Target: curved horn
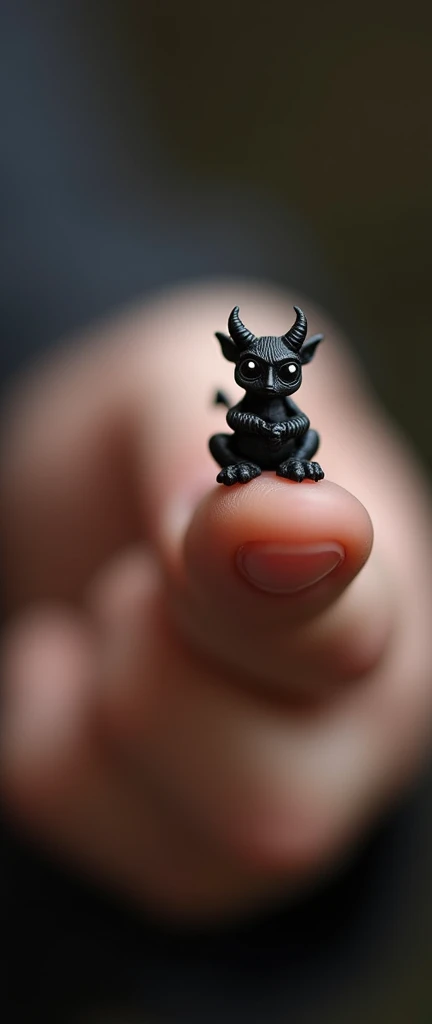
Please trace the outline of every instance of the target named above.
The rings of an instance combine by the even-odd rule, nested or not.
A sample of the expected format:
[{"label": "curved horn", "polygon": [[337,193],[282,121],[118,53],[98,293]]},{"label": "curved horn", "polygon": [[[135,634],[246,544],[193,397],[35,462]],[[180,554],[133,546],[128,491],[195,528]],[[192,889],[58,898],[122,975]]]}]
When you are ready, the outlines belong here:
[{"label": "curved horn", "polygon": [[286,344],[293,350],[297,352],[299,351],[305,339],[307,331],[307,320],[304,314],[300,308],[294,305],[294,309],[296,313],[296,320],[294,324],[286,334],[282,337],[282,341]]},{"label": "curved horn", "polygon": [[245,348],[250,344],[256,342],[257,340],[256,336],[245,327],[239,316],[239,308],[237,305],[232,311],[229,317],[228,323],[228,327],[231,337],[240,349]]}]

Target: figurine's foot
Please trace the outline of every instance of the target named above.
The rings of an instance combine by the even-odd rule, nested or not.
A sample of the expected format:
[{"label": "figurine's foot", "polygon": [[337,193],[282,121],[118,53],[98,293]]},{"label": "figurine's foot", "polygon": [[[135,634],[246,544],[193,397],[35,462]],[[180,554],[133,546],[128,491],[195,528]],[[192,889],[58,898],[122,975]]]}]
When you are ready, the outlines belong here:
[{"label": "figurine's foot", "polygon": [[280,464],[276,471],[277,475],[297,482],[301,482],[305,479],[309,479],[316,482],[324,478],[324,473],[319,463],[303,459],[292,458]]},{"label": "figurine's foot", "polygon": [[237,483],[247,483],[252,479],[260,475],[262,471],[258,465],[246,462],[239,462],[241,463],[229,465],[221,470],[216,478],[217,482],[230,486]]}]

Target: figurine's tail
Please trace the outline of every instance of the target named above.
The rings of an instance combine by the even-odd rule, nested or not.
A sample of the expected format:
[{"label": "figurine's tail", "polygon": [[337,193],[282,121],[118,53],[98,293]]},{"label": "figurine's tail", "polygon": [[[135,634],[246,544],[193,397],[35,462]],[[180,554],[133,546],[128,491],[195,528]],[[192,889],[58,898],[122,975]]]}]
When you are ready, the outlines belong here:
[{"label": "figurine's tail", "polygon": [[214,396],[213,400],[213,404],[223,404],[226,408],[230,408],[231,404],[225,393],[221,390],[217,390]]}]

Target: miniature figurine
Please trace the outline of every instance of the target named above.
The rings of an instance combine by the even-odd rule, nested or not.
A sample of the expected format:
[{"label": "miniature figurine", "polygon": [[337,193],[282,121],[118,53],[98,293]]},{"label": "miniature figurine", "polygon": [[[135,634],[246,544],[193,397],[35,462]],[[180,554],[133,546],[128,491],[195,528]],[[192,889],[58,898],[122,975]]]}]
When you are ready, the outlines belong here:
[{"label": "miniature figurine", "polygon": [[290,396],[298,390],[302,381],[302,365],[310,362],[323,335],[318,333],[306,341],[307,321],[301,309],[295,306],[296,322],[285,335],[257,337],[243,325],[239,315],[239,307],[233,308],[228,321],[229,336],[216,331],[224,357],[235,364],[235,380],[247,393],[235,407],[229,408],[230,403],[221,391],[217,393],[214,401],[228,405],[227,422],[233,433],[212,435],[209,442],[210,451],[217,463],[222,467],[216,479],[220,483],[230,486],[237,483],[246,483],[260,475],[263,470],[275,470],[277,475],[298,482],[306,479],[317,481],[325,476],[320,464],[311,460],[319,446],[319,435],[310,426],[309,418],[295,405]]}]

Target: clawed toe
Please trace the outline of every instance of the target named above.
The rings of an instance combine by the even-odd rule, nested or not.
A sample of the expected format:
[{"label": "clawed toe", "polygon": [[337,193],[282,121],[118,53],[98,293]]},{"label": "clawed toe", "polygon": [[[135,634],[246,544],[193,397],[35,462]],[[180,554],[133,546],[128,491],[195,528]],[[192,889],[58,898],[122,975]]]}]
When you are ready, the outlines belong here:
[{"label": "clawed toe", "polygon": [[227,486],[231,486],[237,483],[247,483],[252,479],[260,475],[261,471],[260,467],[251,463],[244,462],[236,464],[233,464],[223,468],[216,477],[217,482]]},{"label": "clawed toe", "polygon": [[290,459],[280,464],[276,471],[279,476],[298,482],[300,482],[306,477],[303,461],[295,459]]},{"label": "clawed toe", "polygon": [[296,482],[301,482],[305,479],[309,479],[316,482],[324,477],[324,473],[321,467],[318,463],[303,459],[298,459],[292,458],[280,464],[276,471],[279,476],[292,480]]},{"label": "clawed toe", "polygon": [[309,477],[315,481],[318,481],[324,478],[324,472],[318,462],[306,462],[305,466],[309,467]]}]

